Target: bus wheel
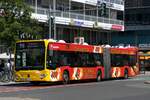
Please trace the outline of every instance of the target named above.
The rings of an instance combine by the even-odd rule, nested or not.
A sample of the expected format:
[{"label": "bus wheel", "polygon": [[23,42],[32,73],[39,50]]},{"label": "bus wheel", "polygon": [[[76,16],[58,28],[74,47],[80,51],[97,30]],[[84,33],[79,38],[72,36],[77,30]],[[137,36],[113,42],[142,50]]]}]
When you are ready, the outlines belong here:
[{"label": "bus wheel", "polygon": [[96,81],[99,82],[102,80],[101,71],[98,71],[97,74]]},{"label": "bus wheel", "polygon": [[124,73],[124,79],[128,79],[128,70],[126,69]]},{"label": "bus wheel", "polygon": [[64,71],[63,76],[63,82],[64,84],[68,84],[70,80],[69,79],[69,73],[66,71]]}]

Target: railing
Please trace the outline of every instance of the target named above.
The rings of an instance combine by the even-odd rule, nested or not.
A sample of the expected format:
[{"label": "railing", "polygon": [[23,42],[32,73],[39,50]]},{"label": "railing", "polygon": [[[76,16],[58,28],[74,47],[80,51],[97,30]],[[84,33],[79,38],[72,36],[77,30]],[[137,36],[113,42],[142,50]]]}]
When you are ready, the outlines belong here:
[{"label": "railing", "polygon": [[103,0],[104,2],[108,2],[117,4],[124,5],[124,1],[122,0]]},{"label": "railing", "polygon": [[[57,17],[70,18],[82,20],[93,21],[95,22],[96,21],[105,23],[114,24],[124,25],[124,21],[113,19],[106,18],[102,17],[98,17],[97,19],[97,16],[84,15],[84,14],[71,13],[67,12],[59,11],[58,10],[54,12],[53,13],[52,9],[50,13],[52,13],[50,14],[55,13],[56,18]],[[39,14],[48,15],[49,14],[49,10],[44,8],[37,8],[37,13]],[[35,8],[33,7],[32,8],[35,12]]]}]

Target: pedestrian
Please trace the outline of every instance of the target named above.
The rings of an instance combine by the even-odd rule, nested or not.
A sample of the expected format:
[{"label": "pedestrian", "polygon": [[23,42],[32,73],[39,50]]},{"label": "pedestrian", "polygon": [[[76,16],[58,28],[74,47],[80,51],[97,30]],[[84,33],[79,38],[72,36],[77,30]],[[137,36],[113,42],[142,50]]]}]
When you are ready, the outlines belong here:
[{"label": "pedestrian", "polygon": [[1,60],[0,63],[0,78],[1,78],[4,72],[4,66],[5,68],[4,60]]},{"label": "pedestrian", "polygon": [[0,63],[0,72],[3,71],[4,71],[5,63],[4,65],[4,60],[1,60]]},{"label": "pedestrian", "polygon": [[9,72],[11,69],[11,63],[9,59],[6,63],[6,67]]},{"label": "pedestrian", "polygon": [[8,76],[8,81],[11,81],[12,79],[12,65],[10,60],[8,60],[5,65],[6,67],[6,72]]},{"label": "pedestrian", "polygon": [[144,61],[141,61],[140,64],[141,71],[142,71],[144,75],[145,73],[145,68],[144,64],[145,66]]}]

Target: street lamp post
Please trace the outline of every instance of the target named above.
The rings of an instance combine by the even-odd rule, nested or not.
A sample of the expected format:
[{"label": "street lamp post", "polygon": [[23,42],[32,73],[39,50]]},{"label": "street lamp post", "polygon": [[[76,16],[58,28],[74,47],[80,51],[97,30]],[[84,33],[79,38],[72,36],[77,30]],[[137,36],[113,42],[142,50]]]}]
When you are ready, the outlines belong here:
[{"label": "street lamp post", "polygon": [[52,35],[51,30],[51,13],[50,15],[51,11],[51,6],[49,2],[49,7],[48,18],[49,30],[49,36],[48,34],[49,39],[53,37],[50,35]]},{"label": "street lamp post", "polygon": [[53,23],[54,27],[53,25],[54,35],[54,39],[56,39],[56,26],[55,19],[56,13],[55,15],[56,9],[56,0],[53,0],[53,13],[54,11],[53,16],[53,20],[54,22]]},{"label": "street lamp post", "polygon": [[[56,28],[55,19],[56,13],[55,15],[56,11],[56,0],[53,0],[53,12],[51,9],[50,0],[49,1],[49,9],[48,16],[49,30],[49,38],[57,39],[56,38]],[[51,15],[52,15],[52,16],[51,17]]]},{"label": "street lamp post", "polygon": [[96,10],[97,21],[98,23],[98,3],[97,5],[97,12]]},{"label": "street lamp post", "polygon": [[83,6],[84,12],[84,21],[85,19],[85,1]]},{"label": "street lamp post", "polygon": [[37,0],[35,0],[35,12],[37,15]]},{"label": "street lamp post", "polygon": [[[108,9],[109,10],[109,15],[108,13],[109,18],[109,22],[110,24],[110,19],[111,15],[110,14],[111,14],[110,10],[110,6]],[[109,0],[109,3],[111,3],[111,0]]]},{"label": "street lamp post", "polygon": [[70,18],[71,6],[71,0],[69,0],[69,18]]}]

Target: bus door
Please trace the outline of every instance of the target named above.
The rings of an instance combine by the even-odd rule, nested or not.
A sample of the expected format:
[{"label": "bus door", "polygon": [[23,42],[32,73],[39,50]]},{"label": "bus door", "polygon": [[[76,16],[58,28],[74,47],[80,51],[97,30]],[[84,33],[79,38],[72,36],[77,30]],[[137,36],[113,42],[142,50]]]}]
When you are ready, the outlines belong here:
[{"label": "bus door", "polygon": [[111,77],[110,75],[111,65],[111,61],[110,52],[110,48],[104,48],[103,55],[104,71],[104,78],[107,79]]}]

